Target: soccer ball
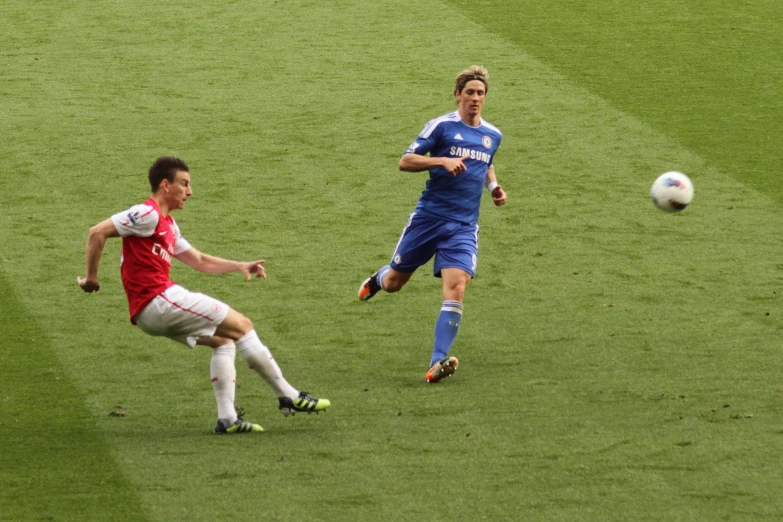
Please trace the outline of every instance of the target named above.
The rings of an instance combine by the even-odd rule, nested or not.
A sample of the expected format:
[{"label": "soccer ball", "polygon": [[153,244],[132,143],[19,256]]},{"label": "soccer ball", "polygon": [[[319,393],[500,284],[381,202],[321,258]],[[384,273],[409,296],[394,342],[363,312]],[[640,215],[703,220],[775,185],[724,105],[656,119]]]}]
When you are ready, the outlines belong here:
[{"label": "soccer ball", "polygon": [[694,190],[691,180],[683,173],[674,171],[670,171],[663,174],[656,179],[652,186],[650,196],[654,204],[659,208],[665,211],[672,212],[678,212],[684,210],[691,202],[693,198]]}]

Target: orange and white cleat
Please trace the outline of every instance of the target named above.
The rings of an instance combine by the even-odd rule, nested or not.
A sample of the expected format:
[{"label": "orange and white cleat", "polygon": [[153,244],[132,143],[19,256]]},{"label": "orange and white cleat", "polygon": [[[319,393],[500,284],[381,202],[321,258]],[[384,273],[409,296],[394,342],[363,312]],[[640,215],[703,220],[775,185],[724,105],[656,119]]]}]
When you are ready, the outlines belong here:
[{"label": "orange and white cleat", "polygon": [[459,362],[456,357],[449,357],[435,363],[428,371],[425,378],[427,383],[436,383],[445,378],[453,375],[457,369]]},{"label": "orange and white cleat", "polygon": [[360,287],[358,293],[358,297],[359,301],[366,301],[373,297],[381,288],[377,281],[377,277],[378,273],[376,272],[364,281]]}]

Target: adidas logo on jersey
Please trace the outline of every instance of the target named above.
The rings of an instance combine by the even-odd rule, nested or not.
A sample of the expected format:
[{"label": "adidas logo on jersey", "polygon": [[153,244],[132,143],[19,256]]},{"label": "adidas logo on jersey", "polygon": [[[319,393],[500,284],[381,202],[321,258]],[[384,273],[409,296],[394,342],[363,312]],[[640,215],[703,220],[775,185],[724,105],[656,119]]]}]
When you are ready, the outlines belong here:
[{"label": "adidas logo on jersey", "polygon": [[454,139],[461,140],[463,140],[462,136],[458,133],[454,136]]}]

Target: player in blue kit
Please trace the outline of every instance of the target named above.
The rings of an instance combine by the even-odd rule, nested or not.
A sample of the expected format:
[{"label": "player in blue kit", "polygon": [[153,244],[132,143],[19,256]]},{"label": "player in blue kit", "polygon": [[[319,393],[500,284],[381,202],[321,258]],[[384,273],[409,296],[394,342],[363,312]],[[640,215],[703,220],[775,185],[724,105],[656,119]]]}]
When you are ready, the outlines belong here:
[{"label": "player in blue kit", "polygon": [[503,206],[508,197],[497,181],[493,160],[502,138],[500,130],[482,119],[481,114],[488,88],[488,74],[485,68],[474,65],[459,74],[456,79],[454,93],[457,111],[430,120],[399,161],[399,170],[409,172],[429,171],[429,180],[398,242],[389,265],[384,266],[362,283],[357,296],[360,301],[370,300],[378,291],[397,292],[409,281],[416,269],[428,262],[434,256],[434,275],[442,279],[443,303],[435,326],[434,343],[429,369],[425,378],[428,383],[435,383],[454,374],[458,366],[458,358],[448,355],[460,327],[466,286],[475,275],[477,260],[480,203],[484,186],[491,193],[495,206]]}]

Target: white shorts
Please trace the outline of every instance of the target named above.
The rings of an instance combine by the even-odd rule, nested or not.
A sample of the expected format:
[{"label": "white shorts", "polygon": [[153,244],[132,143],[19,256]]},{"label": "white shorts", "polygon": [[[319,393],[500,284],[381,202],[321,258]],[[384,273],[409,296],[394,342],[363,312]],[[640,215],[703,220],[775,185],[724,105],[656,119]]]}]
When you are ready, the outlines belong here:
[{"label": "white shorts", "polygon": [[199,338],[208,338],[213,336],[217,328],[227,316],[229,309],[228,305],[207,295],[200,293],[193,293],[178,285],[174,285],[156,297],[140,312],[135,317],[136,325],[147,334],[155,336],[164,336],[194,348]]}]

